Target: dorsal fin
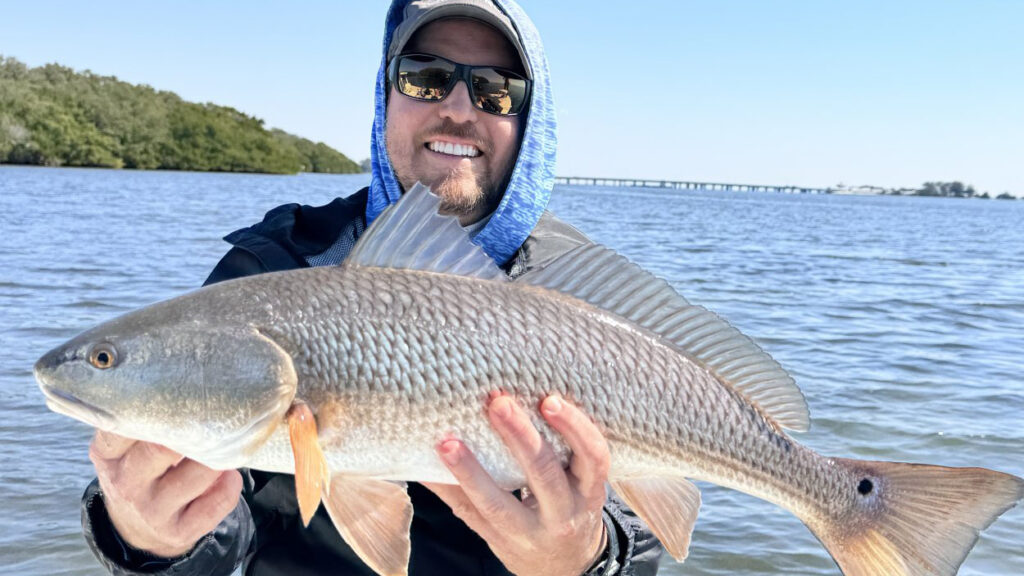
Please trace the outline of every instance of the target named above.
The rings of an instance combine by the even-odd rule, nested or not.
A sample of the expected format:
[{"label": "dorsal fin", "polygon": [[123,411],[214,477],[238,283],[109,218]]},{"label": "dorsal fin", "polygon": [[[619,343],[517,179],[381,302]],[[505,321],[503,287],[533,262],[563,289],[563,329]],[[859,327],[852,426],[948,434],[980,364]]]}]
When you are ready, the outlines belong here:
[{"label": "dorsal fin", "polygon": [[626,319],[664,338],[696,359],[759,408],[766,417],[780,426],[795,431],[806,431],[809,426],[809,411],[804,397],[792,378],[779,364],[747,337],[712,312],[692,304],[673,290],[667,282],[650,274],[626,258],[603,246],[592,244],[579,247],[561,256],[545,268],[527,273],[516,281],[565,293]]},{"label": "dorsal fin", "polygon": [[460,226],[457,217],[438,214],[440,199],[421,183],[417,183],[396,203],[383,212],[359,239],[345,263],[351,265],[421,270],[494,280],[506,280],[506,275],[480,247],[472,243],[467,232]]}]

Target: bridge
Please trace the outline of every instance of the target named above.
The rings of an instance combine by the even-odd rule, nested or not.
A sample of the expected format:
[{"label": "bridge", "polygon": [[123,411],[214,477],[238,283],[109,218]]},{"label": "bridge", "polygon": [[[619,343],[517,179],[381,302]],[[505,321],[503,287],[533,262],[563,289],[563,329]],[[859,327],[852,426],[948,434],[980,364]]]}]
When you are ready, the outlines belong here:
[{"label": "bridge", "polygon": [[834,191],[829,188],[815,188],[811,187],[760,185],[661,180],[611,178],[572,177],[555,177],[555,184],[566,186],[594,186],[617,187],[650,188],[664,188],[686,190],[702,190],[740,192],[770,192],[796,194],[829,194]]}]

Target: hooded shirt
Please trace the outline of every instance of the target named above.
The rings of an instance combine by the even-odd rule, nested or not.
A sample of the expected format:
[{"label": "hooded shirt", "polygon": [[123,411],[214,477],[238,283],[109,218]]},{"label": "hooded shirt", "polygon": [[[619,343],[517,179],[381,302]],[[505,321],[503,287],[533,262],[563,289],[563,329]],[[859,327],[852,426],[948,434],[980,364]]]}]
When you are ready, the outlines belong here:
[{"label": "hooded shirt", "polygon": [[[492,0],[495,6],[509,18],[515,28],[526,59],[523,65],[530,73],[532,80],[532,93],[528,103],[525,123],[518,156],[502,200],[482,229],[475,233],[474,241],[499,264],[507,262],[525,241],[538,222],[548,203],[554,184],[557,140],[556,135],[557,124],[549,79],[548,66],[539,34],[531,21],[519,6],[511,0]],[[368,226],[387,206],[399,200],[402,190],[391,165],[385,142],[387,99],[388,92],[387,71],[390,44],[411,0],[395,0],[388,11],[380,67],[377,75],[375,91],[375,115],[371,133],[371,181],[365,219]]]}]

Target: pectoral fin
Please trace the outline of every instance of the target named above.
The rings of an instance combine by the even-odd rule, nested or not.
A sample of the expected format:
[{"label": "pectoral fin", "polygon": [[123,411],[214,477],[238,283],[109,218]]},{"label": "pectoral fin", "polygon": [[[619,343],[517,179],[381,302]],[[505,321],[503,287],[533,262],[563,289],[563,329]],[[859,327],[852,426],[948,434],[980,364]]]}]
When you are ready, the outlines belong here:
[{"label": "pectoral fin", "polygon": [[406,491],[406,484],[337,474],[331,479],[330,495],[325,500],[326,508],[337,529],[345,541],[368,566],[382,576],[403,576],[407,574],[411,547],[409,534],[413,513],[411,501]]},{"label": "pectoral fin", "polygon": [[665,548],[680,563],[687,557],[691,534],[696,521],[701,501],[699,489],[692,482],[680,477],[654,477],[628,480],[610,481],[614,490],[648,525]]},{"label": "pectoral fin", "polygon": [[330,476],[325,458],[319,444],[316,420],[309,406],[302,402],[295,402],[287,414],[291,444],[295,462],[295,473],[296,493],[303,524],[308,526],[320,503],[322,494],[329,489]]}]

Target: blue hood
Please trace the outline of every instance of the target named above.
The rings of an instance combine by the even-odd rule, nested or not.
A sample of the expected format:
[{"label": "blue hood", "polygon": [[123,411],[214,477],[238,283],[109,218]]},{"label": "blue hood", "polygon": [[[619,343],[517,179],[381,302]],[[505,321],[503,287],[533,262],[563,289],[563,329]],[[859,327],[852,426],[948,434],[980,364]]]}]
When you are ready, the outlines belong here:
[{"label": "blue hood", "polygon": [[[539,34],[522,9],[513,0],[492,0],[495,5],[507,15],[517,29],[532,75],[532,93],[519,152],[509,183],[502,200],[484,227],[473,238],[499,265],[511,258],[530,234],[547,205],[554,183],[554,170],[557,144],[555,112],[550,88],[548,66]],[[366,215],[368,225],[390,204],[397,201],[402,192],[391,165],[385,145],[387,52],[393,33],[403,17],[405,6],[412,0],[394,0],[387,14],[381,63],[377,77],[375,93],[375,114],[371,139],[372,176]]]}]

